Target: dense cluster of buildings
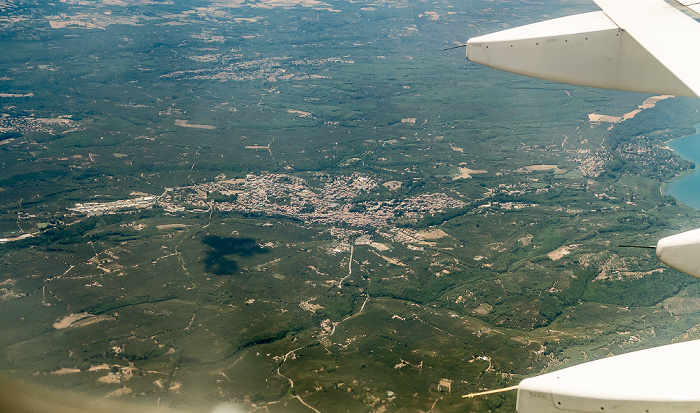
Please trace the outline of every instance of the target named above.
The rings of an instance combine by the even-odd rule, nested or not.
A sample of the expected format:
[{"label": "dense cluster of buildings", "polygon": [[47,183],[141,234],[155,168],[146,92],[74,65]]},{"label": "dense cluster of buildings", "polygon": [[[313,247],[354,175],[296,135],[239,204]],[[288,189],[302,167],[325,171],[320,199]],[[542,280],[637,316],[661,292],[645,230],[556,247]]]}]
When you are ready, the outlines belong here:
[{"label": "dense cluster of buildings", "polygon": [[[399,199],[358,201],[357,197],[378,187],[380,183],[373,177],[357,173],[334,176],[319,174],[313,176],[310,182],[300,177],[286,174],[264,173],[247,175],[245,179],[233,179],[227,180],[223,177],[216,181],[169,189],[159,196],[143,196],[131,199],[100,203],[94,202],[77,204],[68,210],[89,216],[114,213],[121,210],[145,208],[156,204],[170,213],[187,211],[193,213],[224,211],[288,217],[311,223],[333,225],[348,225],[356,227],[389,227],[392,219],[399,217],[406,219],[416,219],[453,209],[464,208],[467,204],[460,200],[441,193],[428,193]],[[516,196],[531,192],[547,191],[547,189],[534,189],[526,183],[511,185],[502,184],[486,191],[485,197],[474,201],[478,203],[499,194],[503,195]],[[496,210],[535,208],[538,204],[518,202],[486,202],[475,208],[474,213]]]},{"label": "dense cluster of buildings", "polygon": [[[172,72],[161,76],[161,78],[170,79],[174,78],[246,81],[265,79],[270,81],[296,79],[321,78],[321,76],[304,73],[291,73],[290,70],[341,63],[346,64],[351,64],[355,61],[336,57],[332,58],[288,60],[288,57],[273,57],[240,61],[242,56],[236,55],[234,59],[226,55],[206,55],[192,60],[207,62],[214,60],[220,60],[224,63],[235,60],[227,65],[214,69],[207,68],[185,71]],[[283,68],[282,62],[286,63],[287,69]]]},{"label": "dense cluster of buildings", "polygon": [[[179,212],[202,213],[215,211],[234,212],[287,217],[310,223],[331,225],[349,225],[355,227],[389,227],[393,219],[418,219],[454,209],[464,208],[467,204],[459,199],[440,193],[427,193],[409,197],[384,200],[376,200],[371,197],[358,197],[378,187],[381,183],[371,176],[355,173],[343,175],[314,174],[309,180],[293,175],[272,173],[249,174],[243,179],[227,179],[222,175],[216,181],[168,189],[160,196],[143,196],[131,199],[100,203],[94,202],[77,204],[68,210],[89,216],[113,213],[121,210],[145,208],[156,205],[171,213]],[[470,200],[475,208],[470,213],[486,214],[502,210],[513,210],[539,207],[536,203],[508,201],[486,201],[499,195],[511,196],[521,196],[527,193],[547,192],[550,188],[534,188],[529,181],[513,184],[500,184],[493,188],[487,188],[483,198]]]},{"label": "dense cluster of buildings", "polygon": [[22,134],[33,132],[53,133],[56,127],[61,127],[65,128],[70,126],[70,119],[64,118],[49,119],[47,118],[37,118],[29,116],[14,116],[4,115],[0,117],[0,133],[16,132]]},{"label": "dense cluster of buildings", "polygon": [[304,179],[292,175],[266,173],[258,175],[250,174],[244,179],[224,180],[179,188],[162,196],[158,202],[165,210],[172,211],[183,207],[195,212],[208,210],[231,211],[269,215],[278,215],[299,219],[307,223],[340,224],[359,226],[387,227],[391,219],[397,216],[403,216],[409,218],[418,218],[424,215],[442,212],[448,209],[465,207],[465,203],[459,200],[440,193],[424,194],[399,200],[353,202],[354,198],[377,187],[378,183],[374,178],[356,173],[347,175],[314,177],[321,182],[314,182],[318,186],[312,186]]}]

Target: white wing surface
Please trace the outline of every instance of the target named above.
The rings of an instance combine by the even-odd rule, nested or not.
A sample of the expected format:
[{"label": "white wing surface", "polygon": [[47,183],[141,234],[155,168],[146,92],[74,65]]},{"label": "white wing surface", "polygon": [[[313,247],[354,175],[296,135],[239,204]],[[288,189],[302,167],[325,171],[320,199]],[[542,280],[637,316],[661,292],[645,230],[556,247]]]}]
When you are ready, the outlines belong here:
[{"label": "white wing surface", "polygon": [[656,252],[658,259],[665,264],[684,273],[700,279],[700,228],[663,238],[657,243]]},{"label": "white wing surface", "polygon": [[[594,0],[604,10],[555,19],[507,30],[470,39],[467,44],[467,59],[487,66],[543,79],[586,86],[660,94],[700,96],[700,51],[695,42],[700,40],[700,24],[683,11],[688,8],[678,3],[676,8],[662,0]],[[695,0],[682,0],[694,7]]]},{"label": "white wing surface", "polygon": [[700,340],[668,345],[597,360],[539,376],[523,380],[518,387],[517,412],[522,413],[604,412],[628,413],[647,412],[651,413],[692,412],[700,412]]}]

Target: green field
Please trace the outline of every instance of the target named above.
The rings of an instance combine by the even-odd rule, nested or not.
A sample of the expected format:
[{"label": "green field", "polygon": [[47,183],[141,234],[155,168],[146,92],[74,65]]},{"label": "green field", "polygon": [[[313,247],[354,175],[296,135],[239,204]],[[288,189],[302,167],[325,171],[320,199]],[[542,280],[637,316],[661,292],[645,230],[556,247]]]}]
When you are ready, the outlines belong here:
[{"label": "green field", "polygon": [[144,405],[203,410],[229,401],[248,411],[515,411],[514,393],[464,400],[463,394],[514,385],[524,378],[609,355],[700,337],[700,283],[660,264],[649,251],[616,247],[622,244],[653,245],[661,237],[700,226],[700,213],[661,194],[661,185],[694,166],[666,149],[667,140],[695,132],[697,101],[669,98],[621,123],[589,123],[589,113],[620,116],[637,108],[649,95],[598,90],[533,80],[474,65],[464,60],[463,49],[442,50],[478,34],[596,8],[587,2],[542,3],[313,1],[189,2],[68,2],[0,5],[7,18],[0,21],[0,284],[0,371],[12,381]]}]

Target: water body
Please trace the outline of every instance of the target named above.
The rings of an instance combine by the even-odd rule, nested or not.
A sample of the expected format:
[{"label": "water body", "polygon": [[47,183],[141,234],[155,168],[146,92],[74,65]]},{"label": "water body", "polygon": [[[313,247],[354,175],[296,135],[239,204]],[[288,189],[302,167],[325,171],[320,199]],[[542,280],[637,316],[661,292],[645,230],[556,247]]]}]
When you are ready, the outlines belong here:
[{"label": "water body", "polygon": [[695,163],[697,167],[688,173],[668,183],[665,193],[675,198],[684,204],[700,210],[700,123],[694,125],[696,130],[695,134],[672,140],[668,144],[678,155]]}]

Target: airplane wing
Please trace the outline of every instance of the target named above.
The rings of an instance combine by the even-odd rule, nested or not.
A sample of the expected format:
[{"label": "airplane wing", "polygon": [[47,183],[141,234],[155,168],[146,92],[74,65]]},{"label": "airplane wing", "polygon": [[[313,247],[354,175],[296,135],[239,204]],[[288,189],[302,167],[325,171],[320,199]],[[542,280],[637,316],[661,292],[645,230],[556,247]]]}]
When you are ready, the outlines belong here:
[{"label": "airplane wing", "polygon": [[[700,23],[693,18],[700,17],[700,0],[594,0],[603,11],[575,15],[515,28],[470,39],[467,44],[467,59],[491,67],[548,80],[585,86],[660,94],[700,97],[700,49],[695,42],[700,41]],[[686,411],[700,412],[700,356],[700,339],[594,361],[558,371],[523,380],[517,387],[517,412],[522,413],[595,412],[663,412]],[[700,278],[700,229],[662,238],[655,248],[660,261],[687,274]]]},{"label": "airplane wing", "polygon": [[524,380],[518,385],[517,412],[522,413],[606,412],[628,413],[637,412],[697,412],[700,407],[700,394],[698,390],[698,380],[700,380],[700,340],[695,340],[638,351],[585,363]]},{"label": "airplane wing", "polygon": [[[502,70],[548,80],[585,86],[660,94],[700,97],[700,48],[694,43],[700,40],[700,24],[694,17],[700,18],[700,0],[593,0],[601,7],[602,11],[579,14],[541,22],[468,39],[466,57],[471,61]],[[657,256],[662,263],[700,279],[700,229],[660,239],[656,249]]]},{"label": "airplane wing", "polygon": [[700,12],[700,2],[696,0],[681,0],[684,4],[671,0],[669,4],[663,0],[594,0],[601,7],[602,11],[574,15],[515,28],[469,39],[466,54],[468,60],[499,69],[542,79],[585,86],[660,94],[700,97],[700,48],[696,47],[695,41],[700,40],[700,23],[690,16],[697,16],[696,9]]}]

